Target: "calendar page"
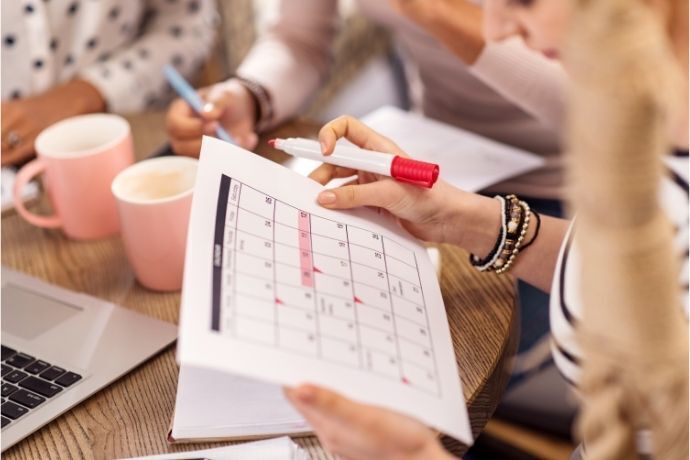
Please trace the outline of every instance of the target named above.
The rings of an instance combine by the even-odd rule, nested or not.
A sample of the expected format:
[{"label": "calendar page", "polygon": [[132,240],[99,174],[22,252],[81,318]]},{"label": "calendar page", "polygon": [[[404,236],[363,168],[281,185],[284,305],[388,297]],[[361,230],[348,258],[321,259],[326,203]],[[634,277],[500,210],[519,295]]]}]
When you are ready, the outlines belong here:
[{"label": "calendar page", "polygon": [[472,438],[439,283],[425,248],[385,214],[368,209],[341,212],[324,209],[315,202],[322,185],[259,156],[213,138],[204,137],[190,221],[182,301],[179,359],[186,365],[207,367],[287,385],[308,382],[328,387],[358,401],[382,406],[414,417],[470,445]]}]

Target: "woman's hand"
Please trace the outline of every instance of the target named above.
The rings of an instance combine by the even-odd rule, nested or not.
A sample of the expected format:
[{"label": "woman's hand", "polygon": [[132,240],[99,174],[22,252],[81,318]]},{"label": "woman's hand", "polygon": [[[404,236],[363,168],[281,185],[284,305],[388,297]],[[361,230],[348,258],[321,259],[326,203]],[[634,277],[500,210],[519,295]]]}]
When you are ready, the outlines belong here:
[{"label": "woman's hand", "polygon": [[56,86],[41,94],[16,100],[7,101],[2,103],[2,165],[25,163],[35,155],[34,144],[35,139],[42,130],[59,121],[72,116],[106,111],[106,103],[99,91],[86,81],[75,79],[60,85]]},{"label": "woman's hand", "polygon": [[325,448],[344,459],[410,460],[417,459],[432,460],[453,458],[442,447],[436,436],[431,430],[412,418],[382,408],[356,403],[328,390],[311,385],[302,385],[293,389],[285,389],[286,396],[311,425]]},{"label": "woman's hand", "polygon": [[198,157],[200,152],[202,135],[215,135],[216,128],[220,125],[224,127],[240,146],[246,149],[253,149],[259,140],[255,130],[255,106],[252,97],[247,89],[239,81],[231,80],[199,90],[199,95],[208,102],[204,107],[201,117],[182,99],[176,99],[171,105],[168,111],[166,125],[172,148],[179,155]]},{"label": "woman's hand", "polygon": [[[324,185],[334,178],[357,175],[357,182],[320,193],[317,200],[321,206],[331,209],[348,209],[363,206],[372,206],[382,208],[394,215],[403,227],[416,237],[426,241],[441,242],[457,242],[458,230],[453,223],[458,216],[458,207],[466,196],[470,195],[440,180],[430,189],[399,182],[392,178],[330,165],[324,164],[311,173],[310,177]],[[406,156],[404,152],[394,143],[352,117],[343,116],[325,125],[318,134],[324,155],[332,154],[337,139],[344,137],[361,148]]]}]

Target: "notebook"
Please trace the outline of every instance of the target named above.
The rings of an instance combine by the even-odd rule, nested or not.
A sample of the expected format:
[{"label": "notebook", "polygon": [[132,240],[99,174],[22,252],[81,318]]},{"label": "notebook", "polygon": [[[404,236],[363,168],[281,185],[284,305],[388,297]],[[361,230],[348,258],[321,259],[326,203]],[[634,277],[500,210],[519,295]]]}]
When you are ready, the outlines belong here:
[{"label": "notebook", "polygon": [[307,423],[287,401],[284,397],[281,386],[210,369],[182,365],[178,376],[178,387],[172,424],[168,437],[169,443],[226,440],[243,440],[282,435],[300,435],[311,434],[311,430]]}]

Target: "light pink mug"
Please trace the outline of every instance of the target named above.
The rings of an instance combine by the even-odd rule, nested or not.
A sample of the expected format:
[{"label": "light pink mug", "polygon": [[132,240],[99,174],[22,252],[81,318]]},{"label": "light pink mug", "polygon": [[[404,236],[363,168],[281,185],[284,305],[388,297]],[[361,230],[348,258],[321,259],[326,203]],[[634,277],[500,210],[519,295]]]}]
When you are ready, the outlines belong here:
[{"label": "light pink mug", "polygon": [[192,158],[171,156],[146,160],[133,165],[124,170],[112,182],[112,194],[116,197],[121,225],[121,232],[127,256],[140,283],[147,288],[158,291],[172,291],[181,289],[189,218],[198,160]]},{"label": "light pink mug", "polygon": [[[110,191],[110,185],[115,176],[134,161],[133,144],[129,124],[120,116],[109,114],[91,114],[65,119],[43,130],[36,139],[35,146],[37,157],[19,170],[13,192],[14,205],[19,214],[31,224],[45,228],[61,228],[68,237],[76,239],[97,239],[115,234],[120,230],[115,201]],[[22,189],[35,177],[44,172],[43,183],[52,203],[54,216],[40,216],[27,211],[22,198]]]}]

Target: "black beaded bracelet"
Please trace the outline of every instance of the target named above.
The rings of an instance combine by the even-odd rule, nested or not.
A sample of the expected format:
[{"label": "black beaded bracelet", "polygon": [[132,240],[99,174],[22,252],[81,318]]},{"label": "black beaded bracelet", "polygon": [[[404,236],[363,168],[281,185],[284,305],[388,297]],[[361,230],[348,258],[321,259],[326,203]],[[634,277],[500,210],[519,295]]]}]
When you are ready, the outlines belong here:
[{"label": "black beaded bracelet", "polygon": [[534,213],[537,223],[537,228],[535,234],[527,244],[522,244],[529,229],[532,213],[528,204],[511,194],[504,197],[495,196],[501,203],[502,208],[501,217],[502,221],[499,235],[491,251],[485,258],[481,259],[474,255],[470,255],[470,263],[480,271],[493,271],[499,274],[509,271],[521,251],[534,242],[539,229],[541,220],[539,215]]},{"label": "black beaded bracelet", "polygon": [[533,244],[537,237],[540,231],[541,219],[540,215],[536,212],[532,212],[536,220],[536,223],[535,232],[530,241],[523,245],[521,249],[523,251],[528,247]]},{"label": "black beaded bracelet", "polygon": [[522,244],[528,230],[531,217],[531,211],[529,205],[523,201],[518,201],[519,205],[522,210],[518,227],[513,239],[511,239],[511,249],[503,252],[494,266],[494,271],[498,274],[502,274],[508,272],[522,249]]},{"label": "black beaded bracelet", "polygon": [[509,213],[510,209],[504,197],[497,195],[493,198],[498,200],[501,204],[501,225],[499,229],[499,235],[493,247],[486,257],[480,260],[476,255],[470,254],[469,258],[470,264],[482,271],[488,269],[494,262],[506,239],[506,223],[509,219]]}]

